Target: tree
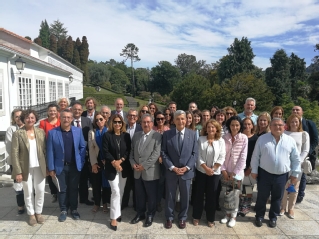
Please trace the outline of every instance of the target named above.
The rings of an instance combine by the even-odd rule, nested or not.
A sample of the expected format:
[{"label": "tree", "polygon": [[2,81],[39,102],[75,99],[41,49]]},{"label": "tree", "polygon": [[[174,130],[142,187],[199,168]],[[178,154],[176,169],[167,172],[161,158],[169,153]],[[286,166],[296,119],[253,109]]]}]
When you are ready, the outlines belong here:
[{"label": "tree", "polygon": [[89,44],[88,44],[86,36],[83,36],[82,39],[82,43],[80,47],[79,48],[80,60],[81,64],[81,68],[84,72],[84,82],[87,82],[89,79],[87,65],[89,53]]},{"label": "tree", "polygon": [[66,43],[63,48],[63,58],[71,63],[72,63],[74,47],[73,45],[73,41],[71,36],[69,36],[66,41]]},{"label": "tree", "polygon": [[137,92],[142,91],[149,91],[150,75],[151,74],[149,69],[147,68],[138,68],[135,70],[136,88]]},{"label": "tree", "polygon": [[73,52],[72,64],[75,66],[79,68],[81,68],[80,56],[77,48],[75,46]]},{"label": "tree", "polygon": [[37,45],[42,46],[42,42],[41,38],[38,37],[34,39],[34,43],[39,44]]},{"label": "tree", "polygon": [[250,72],[256,68],[253,64],[253,59],[255,56],[253,50],[251,46],[251,42],[246,37],[242,37],[241,41],[235,37],[234,41],[227,50],[228,50],[228,55],[224,56],[219,62],[218,73],[220,81],[221,83],[225,79],[229,79],[235,75],[239,73]]},{"label": "tree", "polygon": [[192,55],[188,55],[185,53],[178,55],[177,59],[175,59],[176,66],[180,69],[181,75],[182,77],[190,73],[199,73],[201,68],[205,65],[205,61],[201,60],[197,62],[196,59],[196,57]]},{"label": "tree", "polygon": [[49,49],[50,45],[50,32],[48,24],[46,20],[43,22],[42,20],[40,27],[39,34],[39,38],[40,38],[42,42],[42,46],[48,49]]},{"label": "tree", "polygon": [[31,37],[27,36],[25,36],[25,38],[31,41]]},{"label": "tree", "polygon": [[266,75],[265,80],[267,84],[271,89],[272,92],[276,97],[274,104],[275,105],[281,105],[281,96],[285,93],[290,99],[291,97],[291,90],[290,71],[289,58],[286,53],[283,49],[281,49],[276,51],[271,59],[270,58],[271,63],[271,67],[267,68],[266,71]]},{"label": "tree", "polygon": [[120,53],[120,56],[122,56],[125,58],[125,62],[128,58],[129,59],[131,60],[132,78],[132,94],[134,98],[136,94],[135,90],[137,88],[135,87],[134,74],[133,62],[139,61],[141,60],[138,55],[139,49],[139,48],[135,46],[136,45],[132,43],[128,43],[124,48],[123,50],[122,48],[122,53]]},{"label": "tree", "polygon": [[116,86],[116,91],[123,93],[121,92],[125,91],[127,86],[129,86],[130,82],[129,79],[123,71],[114,67],[110,65],[106,65],[107,69],[111,72],[110,78],[109,80],[112,85],[112,87],[113,90],[115,86],[113,86],[113,85],[117,85]]},{"label": "tree", "polygon": [[89,64],[88,70],[89,74],[89,79],[91,84],[103,86],[104,85],[109,81],[111,74],[111,73],[104,64],[99,63],[98,65],[95,61],[94,63]]},{"label": "tree", "polygon": [[50,33],[54,35],[55,35],[55,36],[57,40],[61,39],[61,40],[66,38],[68,37],[67,34],[68,33],[67,28],[63,27],[64,24],[59,21],[59,19],[58,19],[51,24],[50,25]]},{"label": "tree", "polygon": [[[205,89],[210,88],[210,83],[207,79],[202,76],[196,75],[195,73],[190,75],[189,75],[175,87],[171,95],[172,100],[179,103],[178,104],[178,105],[180,109],[188,109],[188,104],[193,101],[198,103],[198,100]],[[199,105],[200,109],[202,105]]]},{"label": "tree", "polygon": [[319,72],[313,72],[308,79],[308,82],[311,89],[309,96],[310,100],[315,101],[313,100],[319,101]]},{"label": "tree", "polygon": [[57,42],[56,38],[52,33],[50,36],[50,45],[49,50],[50,50],[55,53],[57,54]]},{"label": "tree", "polygon": [[[289,58],[290,71],[291,87],[291,94],[292,100],[297,100],[297,97],[300,96],[299,94],[300,90],[299,92],[300,87],[305,86],[307,77],[306,70],[306,61],[305,63],[304,58],[302,59],[293,53],[292,52]],[[303,87],[303,89],[307,89],[305,88]]]},{"label": "tree", "polygon": [[177,85],[181,80],[181,77],[179,69],[171,64],[170,62],[166,61],[160,61],[156,66],[151,69],[151,71],[150,90],[153,92],[158,92],[162,95],[169,95],[173,89],[173,87]]}]

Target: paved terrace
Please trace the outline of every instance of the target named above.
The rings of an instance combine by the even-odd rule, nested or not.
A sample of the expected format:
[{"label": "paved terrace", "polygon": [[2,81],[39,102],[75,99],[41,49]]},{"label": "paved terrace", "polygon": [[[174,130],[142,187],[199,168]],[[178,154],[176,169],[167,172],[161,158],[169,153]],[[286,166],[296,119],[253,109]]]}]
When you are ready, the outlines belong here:
[{"label": "paved terrace", "polygon": [[[37,238],[41,239],[48,238],[111,238],[131,239],[135,238],[142,239],[165,239],[174,238],[178,239],[217,238],[242,238],[246,239],[261,238],[283,239],[284,238],[319,238],[319,185],[307,185],[306,196],[302,204],[297,204],[295,211],[295,219],[289,219],[286,215],[279,218],[277,224],[277,228],[270,228],[267,226],[268,220],[266,220],[262,227],[258,228],[254,226],[254,213],[252,212],[245,217],[238,217],[235,228],[229,228],[225,225],[218,222],[223,216],[222,212],[217,213],[216,228],[207,228],[204,214],[198,227],[194,227],[191,222],[191,215],[192,209],[190,206],[189,217],[186,229],[182,230],[178,228],[177,224],[173,224],[173,228],[168,230],[164,228],[164,212],[157,213],[152,226],[144,229],[142,221],[132,226],[129,222],[136,214],[131,207],[124,209],[122,213],[122,222],[118,224],[118,230],[115,232],[109,229],[109,213],[105,214],[101,210],[94,214],[91,211],[91,206],[80,204],[78,210],[81,216],[81,220],[75,221],[69,215],[65,222],[58,222],[58,216],[60,212],[58,207],[58,203],[51,203],[51,196],[47,185],[46,190],[43,214],[46,220],[45,224],[32,227],[27,224],[28,215],[25,214],[21,216],[17,214],[17,208],[15,198],[15,193],[8,180],[0,190],[0,238]],[[0,182],[3,182],[4,178],[0,176]],[[256,200],[256,192],[253,199]]]}]

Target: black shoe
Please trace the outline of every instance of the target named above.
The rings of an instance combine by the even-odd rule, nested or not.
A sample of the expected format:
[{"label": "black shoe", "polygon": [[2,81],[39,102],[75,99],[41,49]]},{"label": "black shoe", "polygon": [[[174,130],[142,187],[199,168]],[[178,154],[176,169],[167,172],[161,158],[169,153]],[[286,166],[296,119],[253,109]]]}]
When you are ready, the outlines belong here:
[{"label": "black shoe", "polygon": [[269,227],[274,228],[276,227],[276,220],[270,220],[269,223]]},{"label": "black shoe", "polygon": [[145,227],[147,227],[151,226],[153,221],[153,217],[152,216],[148,216],[145,221]]},{"label": "black shoe", "polygon": [[113,226],[110,221],[110,228],[115,231],[117,231],[117,226]]},{"label": "black shoe", "polygon": [[122,220],[121,216],[116,219],[117,222],[121,222]]},{"label": "black shoe", "polygon": [[22,207],[18,207],[18,213],[19,215],[24,214],[25,211],[24,206]]},{"label": "black shoe", "polygon": [[257,219],[256,218],[255,223],[257,227],[261,227],[262,225],[263,224],[261,219]]},{"label": "black shoe", "polygon": [[89,200],[85,200],[87,201],[81,202],[79,203],[83,203],[90,206],[94,205],[94,202]]},{"label": "black shoe", "polygon": [[136,215],[131,221],[130,223],[133,224],[135,224],[139,222],[140,221],[144,220],[145,219],[145,215]]},{"label": "black shoe", "polygon": [[303,197],[298,196],[296,202],[297,203],[301,203],[303,201]]},{"label": "black shoe", "polygon": [[80,216],[78,212],[76,211],[78,210],[72,210],[71,213],[73,219],[75,220],[79,220],[80,218]]}]

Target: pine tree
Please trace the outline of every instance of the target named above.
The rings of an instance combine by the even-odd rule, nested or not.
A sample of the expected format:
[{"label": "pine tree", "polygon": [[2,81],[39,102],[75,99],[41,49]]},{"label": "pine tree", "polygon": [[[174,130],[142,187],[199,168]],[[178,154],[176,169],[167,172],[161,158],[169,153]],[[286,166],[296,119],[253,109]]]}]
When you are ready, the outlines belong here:
[{"label": "pine tree", "polygon": [[67,34],[68,33],[67,28],[63,27],[64,24],[59,21],[59,19],[58,19],[52,24],[50,24],[50,30],[51,34],[55,35],[56,39],[62,39],[60,40],[64,39],[68,37]]},{"label": "pine tree", "polygon": [[50,45],[49,50],[50,50],[55,53],[57,54],[57,42],[56,38],[52,33],[50,36]]},{"label": "pine tree", "polygon": [[88,82],[89,78],[88,74],[88,70],[87,65],[89,53],[89,44],[88,44],[86,36],[83,36],[82,39],[82,43],[80,47],[79,48],[80,60],[81,64],[81,68],[84,72],[84,82]]},{"label": "pine tree", "polygon": [[41,38],[38,37],[34,39],[34,43],[39,44],[37,45],[42,46],[42,42]]},{"label": "pine tree", "polygon": [[49,27],[46,20],[43,22],[42,20],[40,27],[39,34],[39,38],[40,38],[42,42],[42,46],[48,49],[49,49],[50,45],[50,32]]},{"label": "pine tree", "polygon": [[77,67],[81,69],[81,65],[79,52],[77,48],[75,47],[74,46],[73,55],[72,64]]},{"label": "pine tree", "polygon": [[64,47],[64,53],[63,51],[64,59],[70,62],[71,64],[73,57],[73,47],[74,49],[72,38],[70,35],[67,39],[66,43]]}]

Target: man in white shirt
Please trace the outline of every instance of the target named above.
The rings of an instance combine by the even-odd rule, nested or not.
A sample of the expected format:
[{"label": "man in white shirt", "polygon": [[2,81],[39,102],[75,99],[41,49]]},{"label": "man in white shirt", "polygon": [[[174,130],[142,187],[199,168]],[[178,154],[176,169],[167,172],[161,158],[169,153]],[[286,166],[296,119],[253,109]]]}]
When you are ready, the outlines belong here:
[{"label": "man in white shirt", "polygon": [[118,98],[115,100],[115,104],[114,104],[116,108],[116,110],[112,110],[111,113],[111,115],[117,114],[121,116],[122,116],[122,117],[126,124],[127,124],[127,113],[123,111],[124,103],[123,99],[122,98]]}]

